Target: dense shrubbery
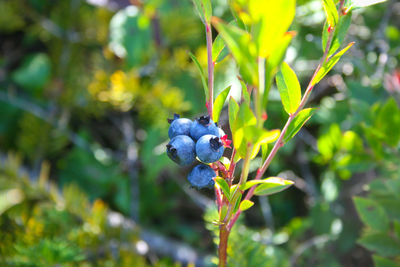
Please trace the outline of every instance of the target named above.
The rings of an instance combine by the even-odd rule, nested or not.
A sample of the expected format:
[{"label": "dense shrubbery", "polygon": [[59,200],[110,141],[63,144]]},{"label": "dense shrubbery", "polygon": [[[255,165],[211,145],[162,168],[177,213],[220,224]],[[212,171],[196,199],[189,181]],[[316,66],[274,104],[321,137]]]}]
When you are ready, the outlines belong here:
[{"label": "dense shrubbery", "polygon": [[[201,79],[188,51],[192,51],[200,67],[206,70],[207,58],[203,28],[191,1],[131,1],[135,5],[123,6],[121,1],[109,1],[110,6],[96,6],[84,1],[54,1],[18,0],[0,2],[0,101],[0,151],[3,155],[0,171],[0,266],[74,266],[78,264],[82,266],[174,266],[179,259],[159,260],[167,254],[155,255],[149,242],[150,251],[142,256],[136,245],[141,239],[141,230],[153,230],[162,236],[180,240],[195,248],[200,255],[216,254],[213,241],[215,213],[211,191],[191,189],[185,180],[191,168],[179,168],[171,164],[165,152],[168,136],[168,119],[176,113],[192,118],[206,113]],[[295,180],[295,186],[282,194],[255,199],[255,204],[233,229],[230,240],[231,265],[236,266],[353,266],[396,266],[400,254],[398,181],[399,177],[400,81],[398,70],[400,39],[399,23],[400,5],[394,0],[383,4],[354,11],[346,42],[357,41],[352,51],[341,60],[329,76],[316,87],[310,100],[319,109],[298,136],[282,148],[266,174]],[[320,0],[297,1],[296,16],[290,29],[297,32],[286,54],[286,60],[298,74],[301,85],[306,85],[321,54],[321,33],[325,17]],[[215,96],[232,84],[231,95],[240,102],[241,86],[233,58],[224,54],[225,58],[215,65]],[[269,95],[267,129],[281,128],[286,116],[276,89],[272,88]],[[118,211],[137,222],[141,227],[125,230],[109,222],[110,210]],[[214,14],[228,22],[233,19],[227,1],[213,1]],[[220,116],[218,125],[230,136],[226,107]],[[249,168],[250,176],[254,176],[261,159],[261,154]],[[207,257],[199,256],[200,261],[210,262]],[[9,151],[20,156],[5,156]],[[204,226],[203,214],[208,223]]]}]

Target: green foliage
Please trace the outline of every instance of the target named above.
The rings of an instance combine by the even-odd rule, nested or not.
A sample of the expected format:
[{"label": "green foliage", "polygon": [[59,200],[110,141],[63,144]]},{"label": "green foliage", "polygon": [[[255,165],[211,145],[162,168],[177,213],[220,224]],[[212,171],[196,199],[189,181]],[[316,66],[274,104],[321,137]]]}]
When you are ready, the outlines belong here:
[{"label": "green foliage", "polygon": [[301,99],[301,90],[299,82],[296,75],[289,65],[283,62],[280,72],[276,76],[276,81],[279,92],[281,96],[282,102],[285,110],[288,114],[292,114],[296,112],[299,106]]}]

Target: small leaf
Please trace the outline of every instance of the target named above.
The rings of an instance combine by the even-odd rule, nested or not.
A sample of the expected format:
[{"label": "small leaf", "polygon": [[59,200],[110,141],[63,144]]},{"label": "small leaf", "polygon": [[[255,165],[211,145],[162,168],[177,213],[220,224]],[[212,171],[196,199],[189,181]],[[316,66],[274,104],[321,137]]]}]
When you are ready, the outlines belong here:
[{"label": "small leaf", "polygon": [[255,195],[263,196],[268,195],[274,194],[284,190],[294,184],[294,182],[290,180],[286,180],[282,178],[278,177],[269,177],[271,178],[264,179],[262,184],[256,187],[255,192],[254,190]]},{"label": "small leaf", "polygon": [[360,244],[369,250],[371,250],[385,257],[392,257],[400,255],[400,242],[388,236],[387,234],[383,233],[368,233],[370,234],[363,235],[358,241]]},{"label": "small leaf", "polygon": [[215,179],[216,185],[217,183],[222,190],[225,196],[229,199],[230,197],[230,191],[228,183],[224,179],[220,177],[216,177]]},{"label": "small leaf", "polygon": [[203,23],[204,24],[209,24],[211,20],[212,12],[211,0],[193,0],[193,2],[197,10],[199,16]]},{"label": "small leaf", "polygon": [[217,63],[221,61],[229,54],[229,50],[225,44],[221,36],[219,34],[215,39],[213,43],[212,52],[212,58],[213,62]]},{"label": "small leaf", "polygon": [[234,211],[233,209],[232,213],[236,213],[239,208],[242,197],[242,193],[238,193],[238,195],[234,200],[233,198],[232,203],[236,203],[234,205]]},{"label": "small leaf", "polygon": [[277,85],[285,111],[289,114],[295,113],[300,104],[301,98],[301,90],[299,82],[295,73],[285,61],[281,66],[281,70],[277,73],[276,77],[276,81]]},{"label": "small leaf", "polygon": [[308,108],[300,111],[288,127],[286,134],[285,132],[284,141],[285,143],[292,139],[302,127],[311,117],[313,113],[315,110],[315,108]]},{"label": "small leaf", "polygon": [[[335,30],[330,48],[327,56],[329,57],[337,51],[343,42],[345,38],[350,25],[352,16],[351,12],[350,12],[345,15],[341,16],[335,28]],[[328,23],[325,23],[322,36],[322,46],[324,53],[326,48],[328,36],[329,36],[328,27],[329,27]]]},{"label": "small leaf", "polygon": [[240,211],[244,211],[250,208],[254,205],[254,202],[244,199],[246,200],[244,200],[241,202],[239,207]]},{"label": "small leaf", "polygon": [[318,83],[333,67],[339,60],[344,53],[355,43],[353,42],[346,47],[330,58],[328,60],[320,69],[316,75],[313,79],[311,83],[311,85],[314,85]]},{"label": "small leaf", "polygon": [[213,118],[214,122],[218,122],[219,120],[220,115],[221,111],[229,93],[230,92],[231,86],[229,86],[221,92],[217,97],[214,102],[213,111]]},{"label": "small leaf", "polygon": [[374,201],[370,199],[358,197],[354,197],[354,203],[362,221],[367,225],[373,229],[382,231],[386,231],[389,226],[389,221],[387,216],[383,208],[379,204]]},{"label": "small leaf", "polygon": [[208,101],[209,97],[209,89],[207,83],[207,79],[201,66],[196,57],[190,52],[189,53],[189,54],[191,58],[195,64],[200,74],[206,98],[206,101]]},{"label": "small leaf", "polygon": [[245,102],[249,105],[250,105],[250,95],[248,91],[247,85],[245,84],[243,80],[240,80],[241,85],[242,89],[242,96]]},{"label": "small leaf", "polygon": [[235,101],[233,97],[230,97],[228,109],[229,115],[229,123],[231,130],[232,133],[236,130],[232,127],[234,127],[234,123],[236,119],[238,111],[239,111],[239,106],[237,102]]},{"label": "small leaf", "polygon": [[338,12],[335,5],[334,0],[323,0],[323,8],[325,12],[327,19],[327,21],[330,27],[333,28],[335,27],[338,21]]}]

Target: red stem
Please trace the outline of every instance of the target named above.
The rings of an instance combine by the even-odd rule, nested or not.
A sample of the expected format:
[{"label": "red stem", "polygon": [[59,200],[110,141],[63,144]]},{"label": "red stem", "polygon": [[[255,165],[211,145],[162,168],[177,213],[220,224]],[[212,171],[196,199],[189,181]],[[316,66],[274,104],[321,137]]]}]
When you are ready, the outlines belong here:
[{"label": "red stem", "polygon": [[213,93],[214,73],[214,63],[212,59],[212,32],[210,24],[206,23],[205,25],[206,29],[207,53],[208,63],[208,77],[209,97],[207,107],[209,116],[213,119]]}]

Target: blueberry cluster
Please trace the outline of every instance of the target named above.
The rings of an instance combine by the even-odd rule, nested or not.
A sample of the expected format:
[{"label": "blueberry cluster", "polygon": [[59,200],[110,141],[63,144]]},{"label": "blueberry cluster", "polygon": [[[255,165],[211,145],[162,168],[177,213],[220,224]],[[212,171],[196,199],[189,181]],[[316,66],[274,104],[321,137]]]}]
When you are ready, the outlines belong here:
[{"label": "blueberry cluster", "polygon": [[[202,163],[212,163],[218,161],[223,155],[226,136],[222,129],[218,127],[210,118],[209,116],[202,116],[193,121],[186,118],[180,118],[180,115],[175,114],[173,119],[169,119],[170,126],[168,132],[168,134],[171,140],[167,145],[166,153],[175,162],[181,166],[190,165],[196,160],[196,156]],[[208,165],[204,164],[199,164],[194,167],[188,176],[188,180],[195,188],[213,187],[215,183],[213,179],[216,175],[215,171]]]}]

